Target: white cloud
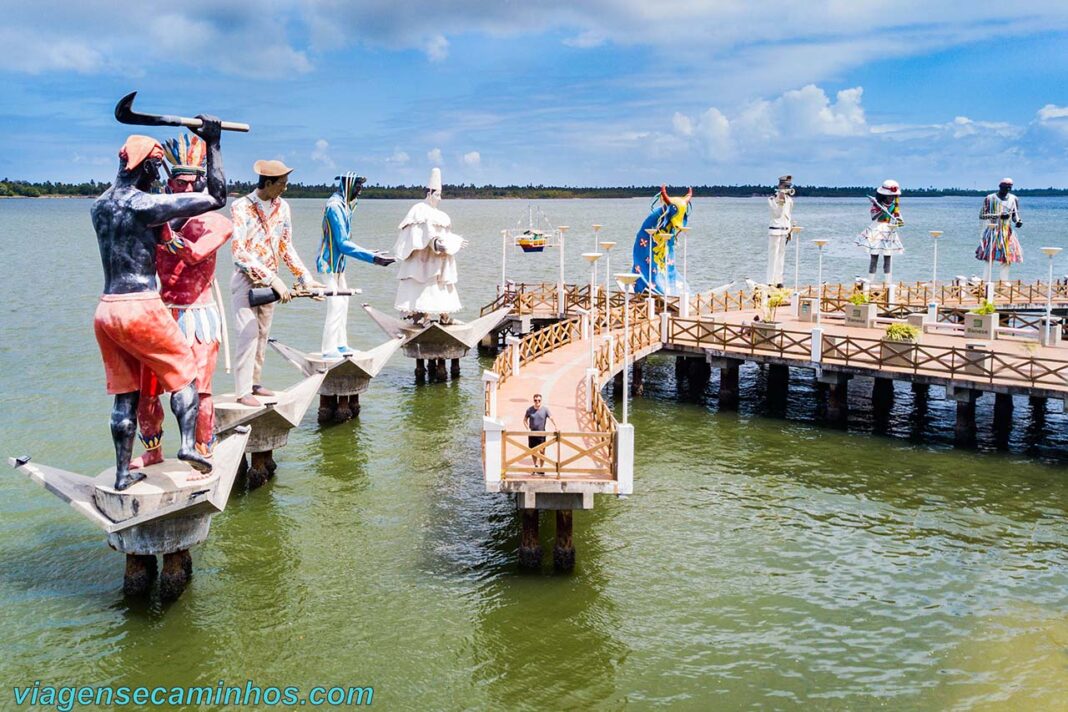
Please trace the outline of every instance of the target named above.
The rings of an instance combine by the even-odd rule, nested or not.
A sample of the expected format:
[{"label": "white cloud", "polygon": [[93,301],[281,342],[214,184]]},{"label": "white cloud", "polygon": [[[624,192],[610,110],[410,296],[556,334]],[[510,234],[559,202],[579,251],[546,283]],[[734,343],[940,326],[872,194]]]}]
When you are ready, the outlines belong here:
[{"label": "white cloud", "polygon": [[607,41],[607,37],[602,31],[595,29],[591,29],[583,32],[573,37],[563,40],[564,45],[576,48],[587,49],[602,46]]},{"label": "white cloud", "polygon": [[387,163],[399,166],[402,166],[406,164],[410,161],[410,157],[408,153],[403,151],[397,150],[390,157],[386,159]]},{"label": "white cloud", "polygon": [[427,159],[432,165],[439,166],[443,166],[443,156],[440,148],[434,148],[427,152]]},{"label": "white cloud", "polygon": [[1036,115],[1039,121],[1047,121],[1057,119],[1068,118],[1068,107],[1060,107],[1053,104],[1047,104],[1040,109],[1039,109]]},{"label": "white cloud", "polygon": [[463,155],[462,160],[465,165],[473,167],[478,167],[481,163],[481,157],[479,151],[472,151]]},{"label": "white cloud", "polygon": [[334,168],[335,164],[330,155],[330,145],[326,140],[320,138],[315,142],[313,151],[310,156],[312,160],[328,168]]},{"label": "white cloud", "polygon": [[431,62],[439,62],[445,60],[448,55],[449,43],[445,36],[440,34],[435,34],[427,39],[424,47],[424,51]]}]

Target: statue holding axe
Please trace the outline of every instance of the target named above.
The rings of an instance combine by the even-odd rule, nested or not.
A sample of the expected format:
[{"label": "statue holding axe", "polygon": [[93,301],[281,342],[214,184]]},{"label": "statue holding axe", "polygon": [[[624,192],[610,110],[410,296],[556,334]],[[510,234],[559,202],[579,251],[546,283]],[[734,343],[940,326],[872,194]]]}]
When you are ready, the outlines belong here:
[{"label": "statue holding axe", "polygon": [[[191,218],[222,207],[226,201],[226,183],[220,152],[221,121],[213,116],[199,115],[194,131],[206,144],[205,191],[162,195],[147,192],[158,178],[164,151],[158,140],[136,134],[128,138],[119,153],[120,165],[114,184],[94,202],[90,215],[97,235],[104,273],[103,293],[95,314],[94,329],[104,363],[108,392],[115,397],[110,423],[116,456],[116,489],[124,490],[145,476],[129,468],[137,427],[136,411],[139,400],[142,367],[148,369],[159,379],[162,389],[171,393],[171,408],[178,420],[181,442],[177,455],[205,478],[212,470],[211,462],[195,448],[195,433],[199,409],[196,362],[192,350],[157,290],[157,247],[162,244],[175,253],[186,248],[184,243],[165,227],[170,220]],[[131,112],[132,96],[116,106],[116,117],[125,122],[146,124],[144,116]],[[163,125],[162,117],[149,125]]]}]

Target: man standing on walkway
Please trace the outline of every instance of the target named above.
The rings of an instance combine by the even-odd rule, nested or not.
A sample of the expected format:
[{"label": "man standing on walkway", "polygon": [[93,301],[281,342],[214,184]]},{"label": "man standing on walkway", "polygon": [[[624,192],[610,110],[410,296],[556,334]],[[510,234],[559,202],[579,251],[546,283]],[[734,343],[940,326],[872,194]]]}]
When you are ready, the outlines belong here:
[{"label": "man standing on walkway", "polygon": [[794,190],[792,186],[792,175],[780,176],[774,196],[768,198],[770,214],[766,284],[770,287],[782,288],[786,246],[790,238],[793,225],[792,214]]},{"label": "man standing on walkway", "polygon": [[[525,426],[529,431],[545,432],[547,421],[552,423],[555,431],[559,433],[559,428],[547,407],[542,404],[542,395],[536,393],[533,397],[533,405],[526,410],[523,421]],[[529,435],[528,440],[528,446],[532,451],[546,442],[546,435]],[[539,450],[537,455],[532,452],[532,459],[535,467],[542,466],[544,462],[544,458]]]},{"label": "man standing on walkway", "polygon": [[284,304],[292,299],[291,293],[277,273],[280,261],[284,262],[295,278],[299,288],[321,289],[325,286],[313,280],[292,244],[292,229],[289,204],[280,197],[286,189],[291,169],[279,160],[259,160],[252,166],[258,177],[258,186],[252,193],[236,200],[231,207],[233,226],[232,252],[236,268],[231,281],[231,301],[234,312],[236,337],[235,360],[235,391],[240,404],[252,406],[261,405],[254,395],[269,397],[275,394],[262,385],[262,370],[275,304],[253,307],[249,304],[248,293],[251,288],[269,286],[277,293]]}]

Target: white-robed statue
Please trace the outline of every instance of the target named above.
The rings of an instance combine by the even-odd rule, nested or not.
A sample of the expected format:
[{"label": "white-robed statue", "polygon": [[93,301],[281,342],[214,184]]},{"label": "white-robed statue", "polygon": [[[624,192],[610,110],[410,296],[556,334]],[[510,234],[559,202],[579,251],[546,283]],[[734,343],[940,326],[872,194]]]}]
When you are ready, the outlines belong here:
[{"label": "white-robed statue", "polygon": [[429,315],[439,314],[439,323],[446,325],[452,323],[451,314],[460,310],[461,306],[456,287],[458,277],[455,256],[468,242],[451,231],[451,221],[448,215],[437,208],[441,200],[441,173],[439,168],[433,168],[429,182],[425,200],[413,206],[399,226],[399,234],[392,251],[399,262],[398,285],[395,308],[418,324],[424,323]]}]

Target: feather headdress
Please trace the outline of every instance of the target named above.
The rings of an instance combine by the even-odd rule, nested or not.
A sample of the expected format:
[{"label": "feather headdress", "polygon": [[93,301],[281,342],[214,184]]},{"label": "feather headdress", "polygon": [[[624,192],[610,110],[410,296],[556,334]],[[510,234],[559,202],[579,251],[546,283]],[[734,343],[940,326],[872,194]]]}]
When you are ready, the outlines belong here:
[{"label": "feather headdress", "polygon": [[163,144],[164,155],[171,167],[170,173],[174,175],[187,174],[203,175],[206,171],[206,144],[198,136],[185,134],[179,137],[165,140]]}]

